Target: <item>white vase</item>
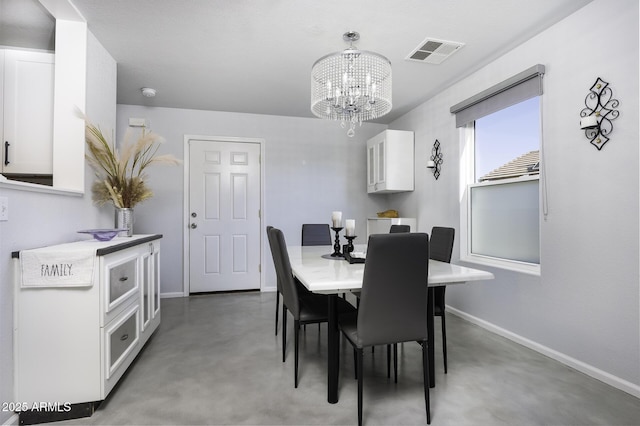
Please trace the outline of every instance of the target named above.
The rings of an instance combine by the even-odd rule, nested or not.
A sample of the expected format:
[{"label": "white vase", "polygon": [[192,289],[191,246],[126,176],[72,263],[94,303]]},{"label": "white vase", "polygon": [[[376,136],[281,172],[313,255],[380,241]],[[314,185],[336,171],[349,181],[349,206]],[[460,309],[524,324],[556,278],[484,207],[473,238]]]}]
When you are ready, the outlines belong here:
[{"label": "white vase", "polygon": [[118,236],[125,237],[132,237],[133,233],[134,210],[131,208],[115,208],[115,229],[127,229],[119,233]]}]

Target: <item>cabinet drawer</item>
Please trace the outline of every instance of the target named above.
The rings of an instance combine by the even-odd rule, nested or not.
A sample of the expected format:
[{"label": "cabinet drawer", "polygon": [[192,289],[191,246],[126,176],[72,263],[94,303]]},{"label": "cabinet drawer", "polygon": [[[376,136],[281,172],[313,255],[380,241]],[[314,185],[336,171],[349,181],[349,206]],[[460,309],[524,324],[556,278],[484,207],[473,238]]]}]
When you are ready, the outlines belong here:
[{"label": "cabinet drawer", "polygon": [[138,259],[134,257],[122,263],[114,265],[110,265],[107,270],[108,281],[106,298],[107,302],[106,311],[107,313],[123,302],[131,295],[137,291],[138,287]]},{"label": "cabinet drawer", "polygon": [[135,304],[118,319],[113,322],[113,324],[108,327],[105,332],[106,368],[106,377],[108,380],[123,363],[127,357],[137,346],[139,339],[139,305]]}]

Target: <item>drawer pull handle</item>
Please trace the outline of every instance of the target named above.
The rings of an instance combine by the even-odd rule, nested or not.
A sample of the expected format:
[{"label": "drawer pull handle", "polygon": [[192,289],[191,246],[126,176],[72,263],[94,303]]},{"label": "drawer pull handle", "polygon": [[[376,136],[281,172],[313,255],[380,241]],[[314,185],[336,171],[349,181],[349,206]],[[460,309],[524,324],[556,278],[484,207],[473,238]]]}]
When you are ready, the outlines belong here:
[{"label": "drawer pull handle", "polygon": [[122,341],[126,341],[128,338],[129,337],[128,334],[125,334],[121,336],[120,339]]},{"label": "drawer pull handle", "polygon": [[128,277],[124,276],[126,277],[122,277],[118,280],[122,282],[129,280],[128,279]]}]

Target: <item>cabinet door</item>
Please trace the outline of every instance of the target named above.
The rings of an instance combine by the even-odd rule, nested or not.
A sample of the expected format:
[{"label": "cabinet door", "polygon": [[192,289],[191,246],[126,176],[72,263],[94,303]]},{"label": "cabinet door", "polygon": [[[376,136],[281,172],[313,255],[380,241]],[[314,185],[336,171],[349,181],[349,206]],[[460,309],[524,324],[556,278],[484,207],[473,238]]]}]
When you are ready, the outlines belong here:
[{"label": "cabinet door", "polygon": [[385,189],[386,173],[386,141],[385,134],[383,133],[371,139],[367,142],[367,191],[370,193]]},{"label": "cabinet door", "polygon": [[154,244],[154,250],[151,257],[152,259],[152,268],[153,272],[152,281],[152,319],[158,317],[160,313],[160,249],[159,244]]},{"label": "cabinet door", "polygon": [[159,316],[160,306],[160,266],[159,262],[160,256],[160,246],[156,241],[144,246],[141,256],[141,268],[142,272],[141,279],[141,331],[145,331],[152,320]]},{"label": "cabinet door", "polygon": [[377,173],[376,178],[376,184],[379,190],[384,184],[386,180],[386,138],[383,137],[376,145],[377,163],[376,169]]},{"label": "cabinet door", "polygon": [[375,145],[369,145],[368,143],[367,150],[367,188],[369,193],[375,191],[376,175],[376,166]]},{"label": "cabinet door", "polygon": [[[153,269],[151,251],[142,254],[141,259],[142,266],[141,268],[142,272],[141,281],[141,308],[142,312],[141,323],[141,329],[143,332],[151,320],[153,283],[152,281]],[[148,245],[152,248],[152,243]]]},{"label": "cabinet door", "polygon": [[0,170],[5,173],[34,174],[52,175],[53,106],[54,80],[54,54],[39,52],[11,50],[4,50],[3,118],[2,161]]}]

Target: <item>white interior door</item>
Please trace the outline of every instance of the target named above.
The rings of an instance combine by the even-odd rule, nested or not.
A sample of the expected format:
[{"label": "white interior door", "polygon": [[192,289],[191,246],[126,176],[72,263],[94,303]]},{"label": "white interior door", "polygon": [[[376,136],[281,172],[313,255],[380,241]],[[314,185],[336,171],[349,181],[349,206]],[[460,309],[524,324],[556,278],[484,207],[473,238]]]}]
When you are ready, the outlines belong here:
[{"label": "white interior door", "polygon": [[260,289],[260,202],[261,196],[260,143],[249,143],[190,139],[189,144],[189,271],[190,293],[255,289]]}]

